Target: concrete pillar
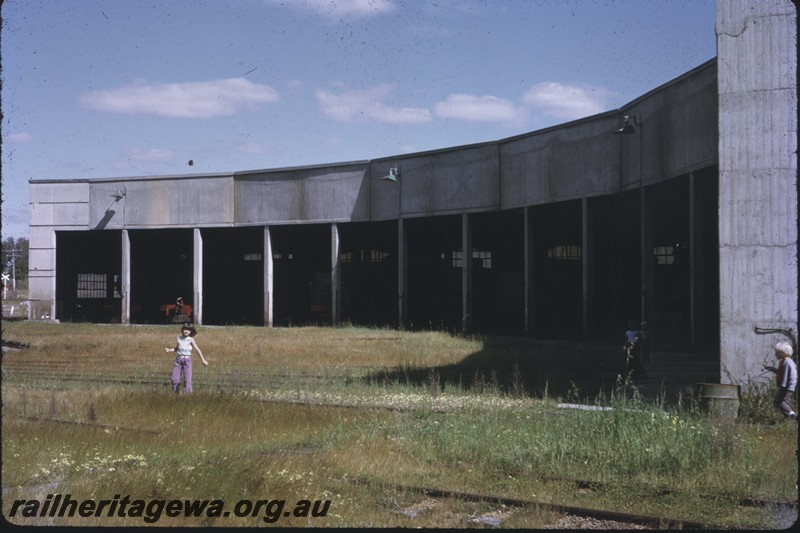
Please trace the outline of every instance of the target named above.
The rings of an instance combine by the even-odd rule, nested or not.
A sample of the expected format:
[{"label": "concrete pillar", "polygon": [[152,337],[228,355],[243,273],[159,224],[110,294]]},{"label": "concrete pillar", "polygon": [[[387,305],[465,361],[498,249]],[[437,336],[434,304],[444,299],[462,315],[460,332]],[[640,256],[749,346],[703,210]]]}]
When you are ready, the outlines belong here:
[{"label": "concrete pillar", "polygon": [[263,235],[263,264],[264,286],[264,325],[268,327],[273,327],[274,319],[273,313],[274,281],[274,269],[270,227],[265,225]]},{"label": "concrete pillar", "polygon": [[776,334],[767,337],[754,334],[754,328],[791,329],[798,333],[797,176],[798,159],[797,52],[797,7],[788,0],[717,1],[716,24],[718,59],[719,128],[719,196],[720,374],[722,382],[739,384],[770,379],[762,373],[763,359],[772,359],[771,346],[783,336]]},{"label": "concrete pillar", "polygon": [[197,324],[202,324],[203,298],[203,242],[200,228],[194,228],[193,233],[193,289],[194,311],[193,321]]},{"label": "concrete pillar", "polygon": [[533,215],[533,207],[525,207],[523,211],[524,237],[523,248],[524,276],[524,316],[525,334],[529,336],[535,332],[534,310],[535,301],[534,288],[535,256],[535,247]]},{"label": "concrete pillar", "polygon": [[120,275],[121,309],[120,320],[122,324],[130,324],[130,311],[131,307],[130,303],[131,273],[130,262],[131,264],[131,255],[130,240],[128,230],[123,229],[121,232],[121,271]]},{"label": "concrete pillar", "polygon": [[582,303],[583,307],[582,322],[582,331],[584,338],[588,338],[592,332],[592,325],[594,290],[594,227],[592,214],[591,210],[590,199],[584,198],[582,201],[582,243],[581,247],[582,255]]},{"label": "concrete pillar", "polygon": [[331,226],[331,313],[332,323],[334,326],[339,322],[340,316],[340,289],[341,283],[340,260],[340,242],[338,224],[334,223]]},{"label": "concrete pillar", "polygon": [[408,282],[408,245],[404,219],[400,218],[398,221],[398,281],[397,285],[398,291],[398,315],[399,327],[402,328],[407,324],[408,311],[407,306]]},{"label": "concrete pillar", "polygon": [[473,262],[472,257],[473,253],[472,246],[472,221],[469,214],[462,214],[462,285],[462,332],[466,333],[471,331],[472,323],[472,296],[473,294],[472,281]]}]

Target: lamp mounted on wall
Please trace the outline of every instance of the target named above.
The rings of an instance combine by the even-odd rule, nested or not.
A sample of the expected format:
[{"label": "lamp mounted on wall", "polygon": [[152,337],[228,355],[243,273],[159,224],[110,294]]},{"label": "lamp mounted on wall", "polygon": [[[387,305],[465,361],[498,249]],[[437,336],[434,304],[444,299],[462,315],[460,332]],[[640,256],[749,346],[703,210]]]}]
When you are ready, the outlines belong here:
[{"label": "lamp mounted on wall", "polygon": [[623,118],[624,122],[622,127],[614,131],[615,134],[633,134],[637,131],[635,126],[641,127],[642,125],[641,121],[639,117],[639,113],[637,109],[633,115],[625,115]]},{"label": "lamp mounted on wall", "polygon": [[122,198],[126,197],[126,188],[124,187],[119,187],[116,192],[110,195],[115,199],[115,202],[119,202]]},{"label": "lamp mounted on wall", "polygon": [[389,181],[396,182],[400,176],[400,168],[398,164],[397,166],[389,168],[389,174],[381,178],[381,179]]}]

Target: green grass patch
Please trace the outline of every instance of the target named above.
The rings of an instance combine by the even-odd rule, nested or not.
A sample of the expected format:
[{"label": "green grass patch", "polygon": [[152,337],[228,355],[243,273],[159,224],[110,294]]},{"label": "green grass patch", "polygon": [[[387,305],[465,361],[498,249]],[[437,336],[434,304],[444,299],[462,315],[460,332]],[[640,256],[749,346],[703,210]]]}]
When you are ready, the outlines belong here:
[{"label": "green grass patch", "polygon": [[[175,328],[22,323],[4,325],[4,336],[31,346],[24,351],[4,353],[2,460],[3,511],[7,518],[14,499],[45,499],[48,494],[68,493],[77,499],[110,499],[118,495],[150,500],[203,499],[224,501],[228,507],[241,500],[331,501],[326,516],[283,516],[271,523],[258,516],[161,518],[157,525],[328,527],[479,527],[488,523],[517,528],[541,528],[556,522],[556,514],[536,507],[512,508],[494,504],[435,498],[400,487],[426,487],[704,522],[730,528],[774,528],[782,525],[769,508],[739,506],[742,497],[794,501],[797,497],[797,425],[779,420],[721,422],[690,408],[668,408],[630,395],[628,384],[609,377],[610,389],[601,388],[595,399],[611,409],[590,411],[557,408],[563,398],[574,400],[591,379],[576,372],[580,357],[592,357],[591,345],[457,337],[435,332],[416,333],[356,328],[202,328],[197,340],[211,364],[205,369],[196,364],[195,395],[172,395],[167,387],[171,358],[162,349],[174,341]],[[28,525],[144,525],[141,517],[15,517],[11,522]],[[603,347],[596,347],[595,359],[613,356]]]}]

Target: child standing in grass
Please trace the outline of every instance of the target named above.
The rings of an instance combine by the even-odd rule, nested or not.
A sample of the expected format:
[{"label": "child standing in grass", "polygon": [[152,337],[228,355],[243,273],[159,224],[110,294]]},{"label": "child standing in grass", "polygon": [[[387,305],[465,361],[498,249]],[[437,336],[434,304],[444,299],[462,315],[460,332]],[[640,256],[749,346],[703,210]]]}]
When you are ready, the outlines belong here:
[{"label": "child standing in grass", "polygon": [[166,353],[176,352],[176,355],[171,376],[172,389],[174,393],[178,392],[181,374],[183,374],[184,380],[184,393],[188,394],[192,393],[192,350],[195,349],[200,357],[204,366],[208,366],[208,363],[204,357],[202,352],[193,337],[197,334],[196,330],[191,324],[185,323],[181,329],[181,335],[177,337],[177,342],[174,348],[165,348]]},{"label": "child standing in grass", "polygon": [[636,327],[636,322],[632,319],[628,319],[628,328],[625,332],[625,341],[624,350],[626,354],[628,364],[633,372],[634,377],[646,378],[646,374],[641,359],[641,354],[640,331]]},{"label": "child standing in grass", "polygon": [[796,389],[797,381],[797,368],[795,363],[792,359],[793,349],[791,344],[787,341],[779,341],[774,348],[776,357],[779,361],[778,367],[768,365],[764,365],[765,369],[776,374],[776,381],[778,386],[778,390],[774,402],[776,407],[787,417],[796,420],[798,416],[791,406],[791,401]]}]

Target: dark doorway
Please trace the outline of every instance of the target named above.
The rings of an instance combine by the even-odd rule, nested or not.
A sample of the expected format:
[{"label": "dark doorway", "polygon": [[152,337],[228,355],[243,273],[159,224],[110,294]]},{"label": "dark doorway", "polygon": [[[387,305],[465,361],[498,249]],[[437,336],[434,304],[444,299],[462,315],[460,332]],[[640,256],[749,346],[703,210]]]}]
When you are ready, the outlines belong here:
[{"label": "dark doorway", "polygon": [[331,225],[311,224],[310,225],[270,226],[273,251],[273,268],[274,300],[273,298],[274,325],[282,326],[299,325],[330,325],[332,321],[331,302]]},{"label": "dark doorway", "polygon": [[203,322],[207,324],[264,325],[264,264],[263,259],[264,227],[243,227],[241,228],[209,228],[201,230],[203,245]]},{"label": "dark doorway", "polygon": [[87,322],[108,323],[119,322],[121,315],[121,231],[87,231],[71,232],[57,231],[56,236],[56,319],[68,322]]},{"label": "dark doorway", "polygon": [[646,259],[652,262],[653,272],[653,282],[647,285],[651,292],[646,295],[648,312],[646,317],[654,336],[661,344],[688,345],[690,333],[690,255],[689,206],[689,180],[687,175],[646,188],[647,198],[646,205],[652,219],[652,254],[646,254]]},{"label": "dark doorway", "polygon": [[594,237],[594,268],[593,335],[598,339],[622,342],[628,319],[640,320],[642,300],[641,271],[640,190],[636,190],[597,198],[590,200]]},{"label": "dark doorway", "polygon": [[408,305],[407,310],[409,327],[413,329],[438,329],[456,332],[461,331],[462,321],[462,273],[461,262],[462,240],[461,236],[462,220],[461,215],[408,219],[404,221],[407,238],[408,262]]},{"label": "dark doorway", "polygon": [[473,235],[472,246],[473,277],[472,325],[476,332],[506,335],[524,335],[524,299],[523,214],[521,210],[485,213],[471,215]]},{"label": "dark doorway", "polygon": [[377,326],[396,326],[398,322],[398,298],[397,289],[398,273],[397,238],[398,232],[396,220],[384,222],[339,224],[340,252],[342,320],[358,325]]},{"label": "dark doorway", "polygon": [[580,201],[569,201],[539,206],[532,209],[534,241],[534,255],[533,298],[534,336],[543,339],[576,339],[582,336],[583,301],[582,296],[582,263],[583,259],[582,240],[582,209]]},{"label": "dark doorway", "polygon": [[[172,323],[176,317],[176,299],[181,296],[184,304],[193,310],[195,303],[193,299],[193,229],[164,229],[160,230],[129,230],[131,254],[131,323]],[[186,313],[186,318],[193,319],[191,313]]]},{"label": "dark doorway", "polygon": [[695,218],[694,222],[697,256],[693,270],[694,282],[694,306],[695,326],[694,349],[706,353],[719,355],[720,345],[719,247],[718,214],[719,193],[718,188],[718,167],[709,167],[695,173]]}]

